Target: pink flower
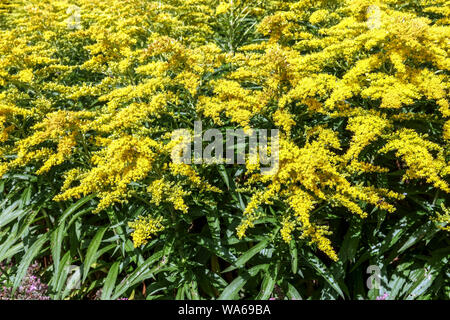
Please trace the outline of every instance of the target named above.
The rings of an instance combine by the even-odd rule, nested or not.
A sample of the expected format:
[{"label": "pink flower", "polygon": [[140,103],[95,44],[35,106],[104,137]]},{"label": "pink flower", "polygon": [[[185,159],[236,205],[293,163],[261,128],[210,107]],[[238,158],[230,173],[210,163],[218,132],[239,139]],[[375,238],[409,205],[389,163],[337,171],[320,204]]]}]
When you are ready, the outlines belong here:
[{"label": "pink flower", "polygon": [[385,299],[389,296],[388,293],[385,293],[381,296],[379,296],[375,299],[378,300],[387,300]]}]

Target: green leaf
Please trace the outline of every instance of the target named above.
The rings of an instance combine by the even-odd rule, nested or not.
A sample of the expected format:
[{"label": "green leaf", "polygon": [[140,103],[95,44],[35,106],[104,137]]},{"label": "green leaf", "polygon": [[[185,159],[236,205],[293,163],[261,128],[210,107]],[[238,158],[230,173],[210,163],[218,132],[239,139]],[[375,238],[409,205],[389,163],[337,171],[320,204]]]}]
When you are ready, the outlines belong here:
[{"label": "green leaf", "polygon": [[132,287],[136,284],[152,276],[155,271],[160,267],[158,266],[150,270],[148,270],[151,265],[155,263],[161,259],[163,255],[163,251],[161,250],[154,254],[149,258],[142,264],[132,273],[123,280],[116,288],[113,295],[112,299],[115,300],[124,294],[126,290]]},{"label": "green leaf", "polygon": [[433,221],[429,221],[419,227],[408,239],[401,247],[398,251],[399,254],[412,246],[424,238],[430,238],[440,230],[435,226],[435,225]]},{"label": "green leaf", "polygon": [[[21,251],[24,247],[23,243],[20,238],[27,232],[30,230],[29,226],[33,221],[34,217],[38,214],[38,210],[34,210],[30,215],[28,215],[26,219],[24,219],[22,223],[15,223],[12,227],[7,233],[9,234],[7,238],[4,242],[0,244],[0,262],[8,258]],[[15,243],[19,241],[21,242],[18,245]]]},{"label": "green leaf", "polygon": [[105,280],[105,283],[102,290],[101,300],[109,300],[113,291],[117,277],[119,269],[120,262],[116,261],[111,267]]},{"label": "green leaf", "polygon": [[183,287],[178,288],[177,293],[175,299],[176,300],[184,300],[185,298],[185,286],[181,286]]},{"label": "green leaf", "polygon": [[394,299],[399,295],[408,279],[408,278],[398,274],[394,274],[391,279],[391,280],[388,285],[390,288],[389,297],[390,299]]},{"label": "green leaf", "polygon": [[225,183],[228,189],[229,191],[230,189],[230,183],[228,175],[224,166],[225,165],[219,165],[218,168],[219,172]]},{"label": "green leaf", "polygon": [[298,252],[296,244],[297,243],[293,240],[291,240],[289,250],[290,248],[291,262],[291,270],[293,274],[297,274],[298,270]]},{"label": "green leaf", "polygon": [[261,286],[261,290],[257,297],[256,296],[256,300],[265,300],[269,299],[274,289],[276,282],[277,278],[278,268],[273,268],[276,270],[269,270],[266,274],[264,278]]},{"label": "green leaf", "polygon": [[20,252],[23,251],[24,247],[23,243],[19,243],[10,247],[4,254],[0,256],[0,261],[2,261],[9,258],[14,256]]},{"label": "green leaf", "polygon": [[222,293],[217,300],[235,300],[239,292],[249,280],[262,270],[267,270],[270,264],[261,264],[251,268],[247,271],[245,270],[241,275],[236,278],[224,289]]},{"label": "green leaf", "polygon": [[237,260],[235,256],[230,252],[230,250],[212,240],[212,239],[207,238],[198,236],[193,236],[192,239],[199,245],[204,247],[224,260],[230,263],[232,263]]},{"label": "green leaf", "polygon": [[79,211],[75,214],[72,216],[67,225],[67,228],[69,228],[78,218],[84,214],[93,210],[94,208],[95,207],[90,207]]},{"label": "green leaf", "polygon": [[160,282],[155,282],[153,283],[152,283],[146,288],[147,296],[146,300],[150,300],[152,299],[151,296],[160,296],[155,294],[161,291],[167,289],[167,284]]},{"label": "green leaf", "polygon": [[241,267],[245,265],[244,264],[268,245],[269,241],[268,239],[267,239],[260,242],[251,248],[241,256],[230,266],[223,271],[221,272],[224,273],[229,272],[236,269]]},{"label": "green leaf", "polygon": [[291,300],[303,300],[299,292],[298,291],[291,283],[287,282],[287,285],[288,289],[286,293],[286,296]]},{"label": "green leaf", "polygon": [[[61,223],[58,228],[52,232],[50,241],[51,243],[51,250],[53,261],[54,266],[53,267],[55,275],[58,272],[59,268],[60,258],[64,233],[65,231],[65,223]],[[56,279],[56,277],[53,278]]]},{"label": "green leaf", "polygon": [[436,278],[439,274],[448,264],[449,257],[447,247],[441,253],[437,254],[430,259],[428,263],[426,263],[425,268],[421,268],[415,281],[411,281],[412,284],[409,289],[406,295],[407,300],[415,299],[426,293],[426,290],[431,287]]},{"label": "green leaf", "polygon": [[47,235],[45,234],[39,237],[30,247],[27,251],[26,249],[24,256],[21,258],[19,266],[14,280],[12,294],[12,296],[20,285],[33,259],[39,254],[42,247],[47,240]]},{"label": "green leaf", "polygon": [[96,253],[97,253],[104,234],[107,229],[106,227],[103,227],[99,229],[90,243],[87,251],[83,265],[83,274],[82,281],[84,282],[88,274],[88,272],[92,264],[96,261],[97,257]]},{"label": "green leaf", "polygon": [[[65,276],[65,277],[69,277],[68,278],[66,282],[66,285],[62,293],[61,298],[63,299],[69,295],[72,291],[78,289],[78,286],[82,285],[81,284],[81,269],[80,267],[75,265],[75,266],[66,267],[67,272]],[[95,280],[91,283],[90,288],[92,288],[93,284],[98,280]]]},{"label": "green leaf", "polygon": [[307,263],[311,265],[311,267],[317,271],[319,275],[321,275],[325,280],[341,297],[345,299],[345,298],[344,294],[339,285],[337,280],[334,277],[331,271],[327,269],[327,268],[323,262],[316,256],[312,253],[307,250],[303,250],[304,256]]},{"label": "green leaf", "polygon": [[18,224],[15,224],[12,228],[12,230],[10,231],[8,236],[4,242],[0,244],[0,261],[2,261],[6,258],[3,257],[6,253],[20,238],[20,232],[19,235],[17,229],[19,228]]},{"label": "green leaf", "polygon": [[[197,281],[194,280],[189,283],[189,291],[191,296],[191,300],[200,300],[200,296],[198,290],[198,285]],[[195,276],[194,277],[195,279]]]},{"label": "green leaf", "polygon": [[21,202],[19,199],[5,209],[3,209],[0,215],[0,228],[4,227],[6,225],[12,221],[17,219],[27,214],[30,210],[18,208]]},{"label": "green leaf", "polygon": [[359,218],[353,218],[351,221],[350,226],[344,238],[339,254],[340,260],[345,261],[343,262],[349,261],[353,261],[356,255],[357,250],[361,236],[362,223]]},{"label": "green leaf", "polygon": [[389,249],[393,247],[393,245],[397,243],[405,232],[413,225],[414,221],[410,217],[406,216],[400,219],[393,227],[390,233],[386,236],[384,241],[382,243],[380,249],[380,254],[382,254],[388,250]]},{"label": "green leaf", "polygon": [[55,278],[50,282],[56,284],[53,286],[55,294],[53,297],[53,299],[57,300],[61,299],[64,292],[63,291],[63,287],[66,281],[69,271],[68,265],[70,264],[72,260],[71,259],[70,252],[66,252],[61,259],[57,272],[53,277]]},{"label": "green leaf", "polygon": [[79,208],[84,204],[92,199],[97,195],[94,194],[92,195],[87,196],[83,198],[82,198],[75,203],[68,207],[63,213],[59,220],[59,224],[61,224],[63,222]]},{"label": "green leaf", "polygon": [[31,185],[25,189],[20,198],[21,200],[20,207],[23,208],[29,205],[30,203],[31,196],[32,192],[32,188]]},{"label": "green leaf", "polygon": [[102,248],[96,252],[96,255],[95,260],[97,260],[99,258],[104,254],[109,251],[113,249],[117,249],[117,245],[114,243],[111,244],[107,246]]},{"label": "green leaf", "polygon": [[221,241],[220,230],[220,222],[219,215],[215,212],[208,212],[207,216],[206,216],[211,235],[212,239],[217,243],[220,245]]}]

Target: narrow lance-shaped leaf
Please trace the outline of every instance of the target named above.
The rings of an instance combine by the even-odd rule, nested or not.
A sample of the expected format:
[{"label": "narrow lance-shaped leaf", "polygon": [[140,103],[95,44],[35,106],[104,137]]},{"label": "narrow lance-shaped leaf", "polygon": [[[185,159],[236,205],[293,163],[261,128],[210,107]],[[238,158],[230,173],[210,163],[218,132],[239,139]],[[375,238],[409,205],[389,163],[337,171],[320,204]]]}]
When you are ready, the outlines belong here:
[{"label": "narrow lance-shaped leaf", "polygon": [[84,282],[88,274],[89,270],[91,266],[95,261],[97,257],[96,253],[97,253],[104,234],[107,229],[106,227],[101,227],[97,232],[91,242],[88,248],[83,265],[83,276],[82,281]]},{"label": "narrow lance-shaped leaf", "polygon": [[28,268],[35,257],[39,254],[42,247],[47,240],[47,235],[45,234],[39,237],[30,247],[25,253],[21,260],[14,280],[12,293],[13,295],[21,283],[23,279],[26,274]]},{"label": "narrow lance-shaped leaf", "polygon": [[222,272],[224,273],[229,272],[236,269],[241,267],[249,260],[267,246],[269,242],[269,240],[263,240],[251,248],[241,256],[230,266],[223,271]]}]

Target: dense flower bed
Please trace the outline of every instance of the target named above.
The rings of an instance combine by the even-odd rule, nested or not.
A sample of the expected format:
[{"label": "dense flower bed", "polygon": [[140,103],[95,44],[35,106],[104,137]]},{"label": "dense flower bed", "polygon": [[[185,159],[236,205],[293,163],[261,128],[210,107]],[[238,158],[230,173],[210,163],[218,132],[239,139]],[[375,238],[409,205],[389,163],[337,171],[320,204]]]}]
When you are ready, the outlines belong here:
[{"label": "dense flower bed", "polygon": [[[444,0],[241,1],[187,0],[76,1],[10,0],[0,4],[0,171],[4,213],[0,215],[0,260],[31,261],[36,255],[51,256],[53,263],[47,271],[54,298],[87,296],[102,286],[102,298],[129,296],[188,298],[286,297],[291,298],[403,298],[448,297],[448,280],[443,267],[448,259],[448,225],[450,217],[445,201],[450,193],[449,48],[449,2]],[[279,165],[272,175],[261,175],[259,164],[188,164],[173,162],[170,156],[177,142],[170,138],[176,129],[194,130],[194,121],[202,121],[203,129],[279,129]],[[81,290],[64,290],[67,264],[81,266]],[[364,289],[367,265],[379,265],[384,276],[381,287]],[[397,284],[403,271],[415,284]],[[431,277],[418,271],[429,268]]]}]

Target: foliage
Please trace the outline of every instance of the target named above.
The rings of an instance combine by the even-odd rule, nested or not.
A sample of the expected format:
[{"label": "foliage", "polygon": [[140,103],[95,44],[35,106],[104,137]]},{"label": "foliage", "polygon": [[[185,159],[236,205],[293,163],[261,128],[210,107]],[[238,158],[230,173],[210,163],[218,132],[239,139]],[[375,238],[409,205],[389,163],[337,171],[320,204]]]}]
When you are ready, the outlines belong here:
[{"label": "foliage", "polygon": [[[47,278],[52,299],[94,297],[101,288],[101,299],[135,298],[158,299],[250,298],[307,299],[448,299],[450,290],[447,266],[449,257],[448,214],[450,115],[448,100],[449,4],[444,0],[388,0],[252,1],[176,0],[87,1],[9,0],[0,4],[0,197],[0,261],[13,261],[11,287],[16,291],[34,258],[49,260],[42,275]],[[193,131],[195,120],[202,120],[203,129],[280,128],[279,169],[271,175],[261,175],[256,165],[181,164],[170,161],[175,144],[170,134],[181,127]],[[366,290],[367,266],[381,267],[381,287]],[[67,280],[80,279],[80,289],[67,286]],[[69,266],[79,267],[75,277]]]}]

